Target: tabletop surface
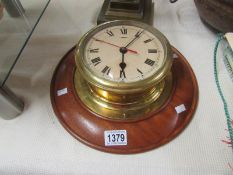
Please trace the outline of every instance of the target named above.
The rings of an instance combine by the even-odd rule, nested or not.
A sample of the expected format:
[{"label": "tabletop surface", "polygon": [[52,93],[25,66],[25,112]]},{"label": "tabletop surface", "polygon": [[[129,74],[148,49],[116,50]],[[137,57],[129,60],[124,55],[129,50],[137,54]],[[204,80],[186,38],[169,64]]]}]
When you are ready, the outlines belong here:
[{"label": "tabletop surface", "polygon": [[[0,15],[0,54],[1,52],[0,61],[0,87],[3,85],[10,73],[18,59],[33,31],[35,26],[38,22],[40,18],[48,4],[49,0],[31,1],[25,0],[15,1],[9,0],[7,1],[3,1],[7,4],[0,4],[1,7],[4,7]],[[14,2],[21,3],[21,8],[16,8],[20,5]]]},{"label": "tabletop surface", "polygon": [[[54,70],[61,59],[69,49],[75,45],[83,34],[96,25],[97,16],[103,1],[88,0],[82,1],[69,0],[65,1],[59,0],[52,0],[10,76],[6,83],[11,88],[25,101],[25,108],[22,114],[14,120],[4,120],[0,118],[0,174],[79,174],[84,175],[115,174],[136,174],[153,175],[157,174],[166,175],[198,175],[228,175],[233,174],[232,168],[233,164],[232,148],[221,140],[228,140],[228,132],[222,103],[218,94],[214,79],[213,68],[213,52],[216,40],[216,34],[211,31],[201,22],[193,1],[179,0],[176,4],[171,4],[167,1],[161,0],[155,0],[155,10],[154,27],[158,28],[179,51],[185,56],[192,67],[199,85],[199,100],[196,112],[188,127],[173,141],[161,147],[144,153],[129,155],[118,155],[100,152],[81,143],[71,136],[60,124],[52,109],[50,98],[50,84]],[[223,64],[219,64],[219,75],[232,115],[233,103],[233,87],[224,67]],[[218,55],[221,62],[221,51]]]}]

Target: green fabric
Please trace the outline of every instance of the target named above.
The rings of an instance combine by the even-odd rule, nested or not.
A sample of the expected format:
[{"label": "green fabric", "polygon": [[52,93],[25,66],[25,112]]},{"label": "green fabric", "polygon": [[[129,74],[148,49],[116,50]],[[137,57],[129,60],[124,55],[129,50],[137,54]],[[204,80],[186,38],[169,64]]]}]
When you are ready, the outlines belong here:
[{"label": "green fabric", "polygon": [[228,108],[228,105],[226,100],[223,94],[220,84],[218,75],[217,64],[217,52],[220,42],[223,40],[224,36],[223,34],[219,34],[218,37],[214,50],[214,74],[215,80],[219,94],[223,103],[224,107],[225,114],[226,116],[228,129],[230,136],[232,147],[233,145],[233,133],[231,120]]}]

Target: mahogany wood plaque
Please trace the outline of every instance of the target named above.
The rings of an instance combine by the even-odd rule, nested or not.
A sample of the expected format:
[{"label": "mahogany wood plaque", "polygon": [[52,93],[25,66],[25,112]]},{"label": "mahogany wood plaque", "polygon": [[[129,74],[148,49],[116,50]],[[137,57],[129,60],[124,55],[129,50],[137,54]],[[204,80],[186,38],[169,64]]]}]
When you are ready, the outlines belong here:
[{"label": "mahogany wood plaque", "polygon": [[[74,57],[74,48],[72,48],[63,58],[55,70],[51,84],[51,100],[54,111],[60,122],[67,131],[81,142],[93,148],[103,151],[112,153],[125,154],[144,152],[155,148],[167,143],[176,137],[180,133],[182,132],[191,120],[197,106],[198,98],[198,85],[194,74],[189,64],[183,56],[173,47],[174,59],[172,69],[174,89],[168,102],[162,106],[160,110],[146,119],[132,122],[120,122],[103,119],[97,116],[83,105],[76,93],[74,85],[74,75],[76,67]],[[113,130],[122,130],[126,131],[127,139],[127,143],[124,145],[107,145],[106,146],[104,132]]]}]

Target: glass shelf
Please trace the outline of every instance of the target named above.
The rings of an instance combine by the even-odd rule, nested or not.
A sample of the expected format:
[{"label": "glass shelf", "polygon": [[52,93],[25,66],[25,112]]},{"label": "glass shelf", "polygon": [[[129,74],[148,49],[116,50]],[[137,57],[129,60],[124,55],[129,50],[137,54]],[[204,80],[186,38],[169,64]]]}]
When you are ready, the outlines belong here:
[{"label": "glass shelf", "polygon": [[18,115],[22,112],[24,107],[24,103],[5,85],[5,83],[15,65],[34,30],[44,12],[50,1],[51,0],[0,0],[0,117],[7,119],[12,119]]},{"label": "glass shelf", "polygon": [[50,1],[51,0],[0,0],[0,87],[4,87],[4,84],[9,76],[12,69],[19,58],[26,44],[44,12]]}]

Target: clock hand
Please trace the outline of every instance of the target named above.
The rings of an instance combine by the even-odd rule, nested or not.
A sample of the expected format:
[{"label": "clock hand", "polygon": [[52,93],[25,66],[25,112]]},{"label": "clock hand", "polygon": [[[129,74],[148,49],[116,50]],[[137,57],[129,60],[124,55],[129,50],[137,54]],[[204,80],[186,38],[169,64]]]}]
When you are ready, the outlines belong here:
[{"label": "clock hand", "polygon": [[126,78],[125,72],[126,71],[122,70],[120,72],[120,78],[121,78],[123,74],[124,78]]},{"label": "clock hand", "polygon": [[128,53],[126,52],[130,50],[127,48],[127,47],[133,43],[136,39],[140,37],[140,36],[144,31],[143,29],[140,33],[139,30],[135,35],[135,37],[124,47],[120,47],[120,51],[122,54],[122,61],[119,65],[121,69],[120,74],[120,78],[121,78],[123,74],[124,78],[126,78],[125,72],[124,70],[126,67],[126,63],[124,61],[124,57],[125,53]]},{"label": "clock hand", "polygon": [[130,45],[137,39],[141,36],[140,35],[145,31],[143,29],[140,33],[139,30],[135,35],[135,37],[124,47],[126,48]]},{"label": "clock hand", "polygon": [[[120,46],[107,42],[103,40],[98,39],[93,37],[94,40],[100,42],[110,45],[115,46],[113,47],[122,48]],[[138,54],[138,52],[134,50],[128,49],[126,50],[132,53],[137,54]]]},{"label": "clock hand", "polygon": [[120,79],[122,76],[123,75],[125,79],[126,77],[124,69],[126,68],[126,63],[124,61],[124,56],[126,52],[122,52],[124,51],[120,52],[122,53],[122,61],[119,65],[121,69],[120,74]]}]

